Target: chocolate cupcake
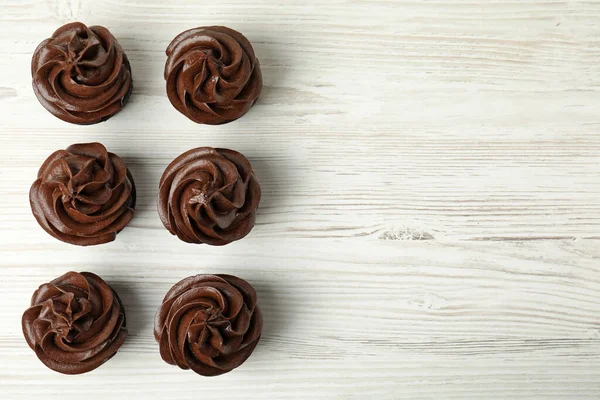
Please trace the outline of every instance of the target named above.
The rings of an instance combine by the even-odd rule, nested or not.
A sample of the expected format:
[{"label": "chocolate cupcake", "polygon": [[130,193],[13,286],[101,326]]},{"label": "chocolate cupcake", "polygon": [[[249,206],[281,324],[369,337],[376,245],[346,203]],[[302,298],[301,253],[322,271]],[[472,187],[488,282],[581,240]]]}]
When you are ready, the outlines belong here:
[{"label": "chocolate cupcake", "polygon": [[94,370],[114,356],[124,341],[127,334],[124,308],[116,292],[97,275],[87,272],[68,272],[62,276],[42,285],[34,293],[31,300],[31,307],[26,310],[22,317],[22,329],[27,343],[41,361],[50,369],[65,374],[81,374]]},{"label": "chocolate cupcake", "polygon": [[65,150],[58,150],[48,157],[39,170],[37,179],[30,188],[30,202],[33,214],[40,225],[47,233],[60,240],[71,244],[85,246],[106,243],[114,240],[117,233],[121,231],[133,217],[136,199],[136,192],[133,178],[125,164],[117,155],[108,152],[101,143],[73,144]]},{"label": "chocolate cupcake", "polygon": [[189,151],[181,155],[171,162],[164,172],[159,185],[158,210],[161,221],[171,234],[176,235],[182,240],[189,243],[204,243],[212,245],[224,245],[244,237],[253,228],[261,195],[260,186],[253,172],[249,161],[240,153],[232,150],[201,147]]},{"label": "chocolate cupcake", "polygon": [[262,315],[257,305],[257,295],[251,285],[242,279],[229,275],[198,275],[186,278],[176,284],[169,290],[156,314],[154,326],[154,336],[159,345],[161,357],[169,364],[176,365],[183,369],[191,369],[200,375],[213,376],[224,374],[241,365],[251,354],[259,341],[262,330]]},{"label": "chocolate cupcake", "polygon": [[240,32],[221,26],[192,28],[176,36],[166,50],[167,58],[164,74],[168,97],[174,107],[194,122],[213,125],[228,123],[242,117],[253,105],[259,96],[262,89],[262,77],[259,62],[250,43]]},{"label": "chocolate cupcake", "polygon": [[132,89],[132,78],[130,64],[119,43],[107,29],[101,26],[88,27],[82,23],[76,22],[62,26],[49,38],[40,43],[33,55],[31,66],[34,92],[42,105],[55,116],[67,122],[78,124],[94,124],[106,120],[124,108]]}]

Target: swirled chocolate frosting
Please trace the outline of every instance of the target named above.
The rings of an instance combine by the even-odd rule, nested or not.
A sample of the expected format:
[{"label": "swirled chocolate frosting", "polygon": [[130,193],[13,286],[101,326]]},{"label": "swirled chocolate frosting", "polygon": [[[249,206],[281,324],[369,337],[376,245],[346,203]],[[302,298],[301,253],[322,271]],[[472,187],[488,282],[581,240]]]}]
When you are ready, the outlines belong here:
[{"label": "swirled chocolate frosting", "polygon": [[182,240],[189,243],[204,243],[212,245],[224,245],[242,238],[248,234],[254,225],[257,209],[261,195],[260,187],[249,162],[241,153],[232,150],[201,147],[189,151],[176,158],[165,170],[160,182],[158,200],[158,211],[162,222],[167,229]]},{"label": "swirled chocolate frosting", "polygon": [[164,74],[168,98],[176,109],[195,122],[214,125],[227,123],[242,117],[253,105],[259,96],[262,89],[262,77],[259,62],[250,43],[240,32],[221,26],[192,28],[176,36],[166,50],[167,58]]},{"label": "swirled chocolate frosting", "polygon": [[34,91],[39,101],[50,113],[67,122],[78,124],[93,124],[106,120],[123,108],[127,102],[132,89],[132,78],[130,64],[119,43],[107,29],[101,26],[88,27],[82,23],[76,22],[62,26],[49,38],[40,43],[33,55],[31,67]]},{"label": "swirled chocolate frosting", "polygon": [[65,150],[58,150],[48,157],[39,170],[37,179],[30,188],[30,202],[33,214],[42,228],[52,236],[67,243],[84,246],[106,243],[114,240],[117,233],[121,231],[133,217],[136,197],[136,192],[133,178],[123,161],[115,154],[108,152],[101,143],[74,144]]},{"label": "swirled chocolate frosting", "polygon": [[169,290],[156,314],[154,328],[155,339],[159,344],[161,357],[169,364],[176,365],[183,369],[191,369],[200,375],[213,376],[228,372],[239,366],[250,356],[260,339],[262,328],[262,315],[257,305],[256,292],[250,284],[239,278],[228,275],[198,275],[186,278],[176,284]]},{"label": "swirled chocolate frosting", "polygon": [[26,310],[22,317],[22,325],[23,333],[28,344],[35,352],[38,358],[50,369],[65,374],[81,374],[95,369],[114,356],[126,337],[127,333],[124,308],[117,294],[106,282],[96,275],[88,272],[68,272],[62,276],[42,285],[34,293],[31,300],[31,307]]}]

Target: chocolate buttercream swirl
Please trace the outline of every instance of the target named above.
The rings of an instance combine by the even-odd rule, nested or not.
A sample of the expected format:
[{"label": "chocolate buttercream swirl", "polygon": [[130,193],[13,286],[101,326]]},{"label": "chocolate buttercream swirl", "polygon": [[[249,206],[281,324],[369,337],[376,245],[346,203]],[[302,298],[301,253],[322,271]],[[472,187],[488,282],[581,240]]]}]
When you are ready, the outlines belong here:
[{"label": "chocolate buttercream swirl", "polygon": [[51,38],[44,40],[35,50],[31,65],[34,91],[39,101],[50,113],[67,122],[78,124],[92,124],[104,121],[122,109],[126,104],[132,89],[132,77],[129,61],[118,42],[108,30],[101,26],[88,27],[82,23],[74,22],[63,26],[54,32]]},{"label": "chocolate buttercream swirl", "polygon": [[189,243],[206,243],[212,245],[224,245],[242,238],[248,234],[253,227],[261,194],[260,186],[253,172],[249,161],[240,153],[232,150],[201,147],[189,151],[179,156],[166,168],[160,181],[158,201],[158,211],[162,222],[167,229],[182,240]]},{"label": "chocolate buttercream swirl", "polygon": [[31,300],[31,307],[26,310],[22,317],[22,330],[28,345],[35,351],[37,356],[46,366],[55,371],[66,374],[79,374],[91,371],[104,363],[114,356],[126,337],[127,333],[124,307],[115,291],[97,275],[87,272],[68,272],[62,276],[42,285],[34,293]]},{"label": "chocolate buttercream swirl", "polygon": [[155,339],[159,344],[161,357],[169,364],[176,365],[183,369],[191,369],[200,375],[213,376],[228,372],[242,364],[250,355],[259,341],[262,330],[262,315],[257,305],[257,295],[252,286],[242,279],[228,275],[198,275],[186,278],[176,284],[169,290],[156,314],[154,328]]},{"label": "chocolate buttercream swirl", "polygon": [[65,150],[58,150],[48,157],[39,170],[37,179],[30,188],[30,202],[33,214],[41,227],[54,237],[67,243],[86,246],[106,243],[114,240],[117,233],[121,231],[133,217],[136,197],[136,192],[133,178],[123,161],[115,154],[108,152],[101,143],[74,144]]},{"label": "chocolate buttercream swirl", "polygon": [[262,89],[262,77],[259,62],[250,43],[240,32],[221,26],[192,28],[176,36],[166,50],[167,58],[164,74],[168,98],[176,109],[195,122],[214,125],[227,123],[242,117],[253,105],[259,96]]}]

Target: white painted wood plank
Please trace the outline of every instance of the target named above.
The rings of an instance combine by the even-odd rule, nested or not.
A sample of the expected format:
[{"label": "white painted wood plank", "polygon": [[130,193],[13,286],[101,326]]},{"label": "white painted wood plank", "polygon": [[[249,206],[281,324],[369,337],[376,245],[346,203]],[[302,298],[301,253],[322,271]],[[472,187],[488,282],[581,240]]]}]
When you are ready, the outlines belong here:
[{"label": "white painted wood plank", "polygon": [[[66,398],[85,393],[86,398],[239,398],[474,399],[489,398],[600,398],[600,179],[600,53],[600,1],[501,0],[435,1],[272,1],[170,1],[0,0],[0,299],[4,307],[0,328],[0,387],[3,399]],[[204,379],[169,366],[161,360],[152,336],[152,318],[165,291],[181,277],[204,272],[237,274],[256,286],[265,316],[265,331],[256,351],[243,367],[223,377]],[[53,151],[81,141],[100,141],[126,160],[139,187],[136,216],[114,243],[94,248],[77,248],[54,241],[37,226],[28,207],[28,190],[42,161]],[[164,231],[156,213],[155,197],[160,175],[169,161],[187,149],[203,145],[235,148],[250,157],[262,186],[263,196],[256,226],[248,238],[223,248],[185,245]],[[20,316],[36,286],[68,270],[90,270],[106,278],[123,296],[131,334],[120,352],[107,364],[86,376],[64,377],[47,370],[26,346],[20,331]],[[110,121],[91,127],[71,126],[53,118],[38,104],[31,89],[29,64],[34,47],[59,26],[74,19],[107,26],[122,44],[132,63],[135,90],[125,110]],[[263,69],[265,87],[258,104],[241,120],[219,127],[197,126],[176,112],[165,97],[162,73],[167,43],[185,28],[222,23],[242,31],[253,43]]]}]

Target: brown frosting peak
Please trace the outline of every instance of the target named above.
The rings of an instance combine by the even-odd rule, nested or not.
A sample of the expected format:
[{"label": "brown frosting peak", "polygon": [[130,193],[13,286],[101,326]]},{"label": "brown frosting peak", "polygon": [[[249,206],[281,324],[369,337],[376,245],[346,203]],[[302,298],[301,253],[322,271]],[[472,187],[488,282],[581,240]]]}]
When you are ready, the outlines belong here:
[{"label": "brown frosting peak", "polygon": [[191,369],[200,375],[213,376],[228,372],[242,364],[250,355],[259,341],[262,330],[262,315],[257,305],[256,292],[250,284],[238,277],[227,275],[198,275],[186,278],[176,284],[169,290],[156,314],[154,328],[155,339],[159,344],[161,357],[169,364],[176,365],[183,369]]},{"label": "brown frosting peak", "polygon": [[55,371],[66,374],[79,374],[88,372],[98,367],[115,355],[127,335],[125,324],[125,310],[116,292],[97,275],[87,272],[68,272],[62,276],[42,285],[34,293],[31,300],[31,307],[26,310],[22,317],[22,325],[23,333],[28,344],[36,353],[38,357],[46,366]]},{"label": "brown frosting peak", "polygon": [[78,124],[93,124],[106,120],[123,108],[127,102],[132,89],[132,80],[130,64],[119,43],[107,29],[101,26],[87,26],[79,22],[75,22],[63,26],[54,32],[51,38],[44,40],[36,49],[33,56],[31,67],[34,91],[39,101],[50,113],[67,122]]},{"label": "brown frosting peak", "polygon": [[214,125],[228,123],[241,117],[251,108],[259,96],[262,89],[262,77],[259,62],[250,43],[240,32],[221,26],[192,28],[176,36],[166,50],[167,58],[164,74],[168,97],[175,108],[195,122]]},{"label": "brown frosting peak", "polygon": [[123,161],[115,154],[108,152],[101,143],[74,144],[65,150],[58,150],[48,157],[39,170],[37,179],[30,188],[30,202],[33,214],[41,227],[54,237],[67,243],[86,246],[106,243],[114,240],[117,233],[123,229],[131,219],[134,213],[136,192],[133,178]]},{"label": "brown frosting peak", "polygon": [[158,200],[158,211],[162,222],[167,229],[182,240],[189,243],[206,243],[212,245],[224,245],[242,238],[248,234],[253,227],[261,194],[260,186],[253,172],[249,161],[240,153],[232,150],[201,147],[189,151],[181,155],[171,162],[164,172],[160,182]]}]

